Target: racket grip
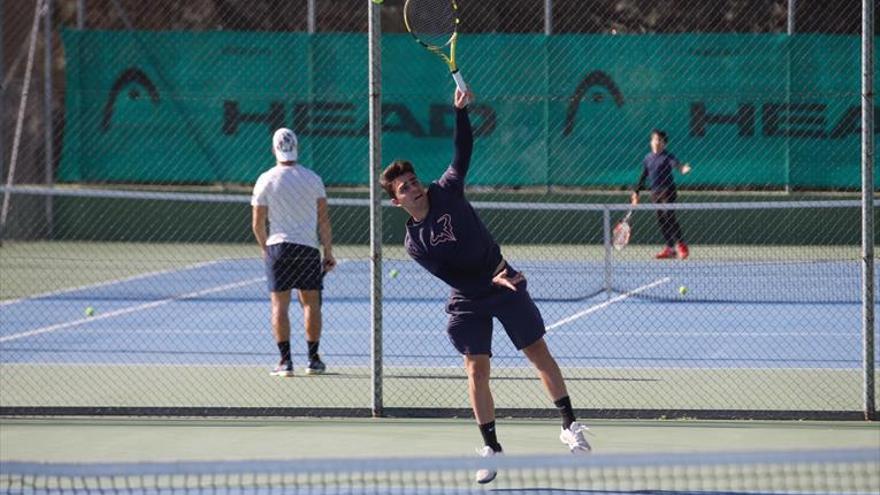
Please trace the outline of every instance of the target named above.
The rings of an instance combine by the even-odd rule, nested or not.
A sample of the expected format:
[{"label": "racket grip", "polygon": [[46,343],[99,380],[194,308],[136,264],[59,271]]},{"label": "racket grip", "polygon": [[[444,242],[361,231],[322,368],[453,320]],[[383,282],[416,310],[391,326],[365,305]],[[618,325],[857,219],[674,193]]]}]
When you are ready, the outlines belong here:
[{"label": "racket grip", "polygon": [[453,78],[459,90],[463,92],[467,92],[468,88],[463,78],[458,70],[456,70],[451,72]]}]

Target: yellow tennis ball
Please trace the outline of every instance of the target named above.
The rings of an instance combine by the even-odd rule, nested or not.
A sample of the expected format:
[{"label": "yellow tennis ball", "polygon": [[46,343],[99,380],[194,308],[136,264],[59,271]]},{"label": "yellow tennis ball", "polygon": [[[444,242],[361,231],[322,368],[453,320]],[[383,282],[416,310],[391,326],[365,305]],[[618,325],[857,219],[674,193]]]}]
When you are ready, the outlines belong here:
[{"label": "yellow tennis ball", "polygon": [[688,290],[689,289],[685,286],[683,285],[678,288],[679,292],[682,296],[687,294]]},{"label": "yellow tennis ball", "polygon": [[391,269],[389,272],[389,276],[392,278],[396,278],[399,274],[399,271],[396,269]]},{"label": "yellow tennis ball", "polygon": [[95,309],[91,306],[89,306],[85,308],[84,312],[85,316],[89,317],[94,316],[95,312]]}]

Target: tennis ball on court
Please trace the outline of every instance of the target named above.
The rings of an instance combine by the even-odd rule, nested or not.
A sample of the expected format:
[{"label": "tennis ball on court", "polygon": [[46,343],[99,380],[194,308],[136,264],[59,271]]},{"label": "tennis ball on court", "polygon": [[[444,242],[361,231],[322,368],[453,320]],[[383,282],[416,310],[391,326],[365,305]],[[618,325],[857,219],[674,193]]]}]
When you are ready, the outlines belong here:
[{"label": "tennis ball on court", "polygon": [[85,316],[90,317],[94,316],[95,312],[95,309],[91,306],[89,306],[85,308],[84,312]]},{"label": "tennis ball on court", "polygon": [[396,269],[391,269],[389,272],[389,276],[392,278],[396,278],[399,274],[399,271]]},{"label": "tennis ball on court", "polygon": [[683,296],[687,294],[688,290],[687,286],[681,285],[678,290],[681,295]]}]

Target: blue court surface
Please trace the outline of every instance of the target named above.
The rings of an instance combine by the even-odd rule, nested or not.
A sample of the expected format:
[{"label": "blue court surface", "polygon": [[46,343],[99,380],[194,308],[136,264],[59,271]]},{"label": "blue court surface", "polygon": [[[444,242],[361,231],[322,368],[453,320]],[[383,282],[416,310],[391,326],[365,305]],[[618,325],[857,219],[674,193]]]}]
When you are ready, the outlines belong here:
[{"label": "blue court surface", "polygon": [[[586,367],[767,368],[860,368],[862,342],[859,266],[856,261],[760,262],[687,261],[683,262],[619,261],[609,268],[601,261],[572,262],[513,260],[512,264],[528,276],[529,289],[544,317],[552,350],[562,366]],[[269,328],[269,306],[262,261],[255,259],[224,259],[0,303],[3,323],[0,338],[5,363],[267,364],[277,356]],[[444,303],[448,289],[411,261],[385,261],[383,268],[384,365],[389,366],[459,367],[460,359],[446,339]],[[370,363],[370,269],[366,260],[345,260],[325,279],[322,353],[337,365],[366,366]],[[496,362],[519,356],[497,323],[493,347]],[[294,340],[302,334],[302,315],[295,300],[290,311]],[[86,316],[83,309],[91,306],[96,309],[94,316]],[[529,366],[517,358],[511,365]]]}]

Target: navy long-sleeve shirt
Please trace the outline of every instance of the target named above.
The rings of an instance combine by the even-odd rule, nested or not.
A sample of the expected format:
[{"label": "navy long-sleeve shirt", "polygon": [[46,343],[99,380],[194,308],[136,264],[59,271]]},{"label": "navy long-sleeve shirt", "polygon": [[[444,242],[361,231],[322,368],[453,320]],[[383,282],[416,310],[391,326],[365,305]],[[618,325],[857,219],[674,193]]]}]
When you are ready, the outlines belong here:
[{"label": "navy long-sleeve shirt", "polygon": [[678,167],[680,163],[674,155],[665,150],[656,154],[651,152],[646,155],[643,161],[643,169],[635,189],[636,194],[643,189],[647,178],[649,181],[652,192],[668,191],[674,191],[676,188],[672,172],[674,167]]},{"label": "navy long-sleeve shirt", "polygon": [[454,154],[452,162],[441,178],[428,186],[429,212],[419,223],[410,217],[406,226],[405,246],[410,256],[423,267],[452,287],[453,292],[468,297],[480,295],[491,290],[494,271],[502,259],[500,248],[486,227],[464,195],[465,179],[469,168],[473,144],[473,136],[467,109],[455,109]]}]

